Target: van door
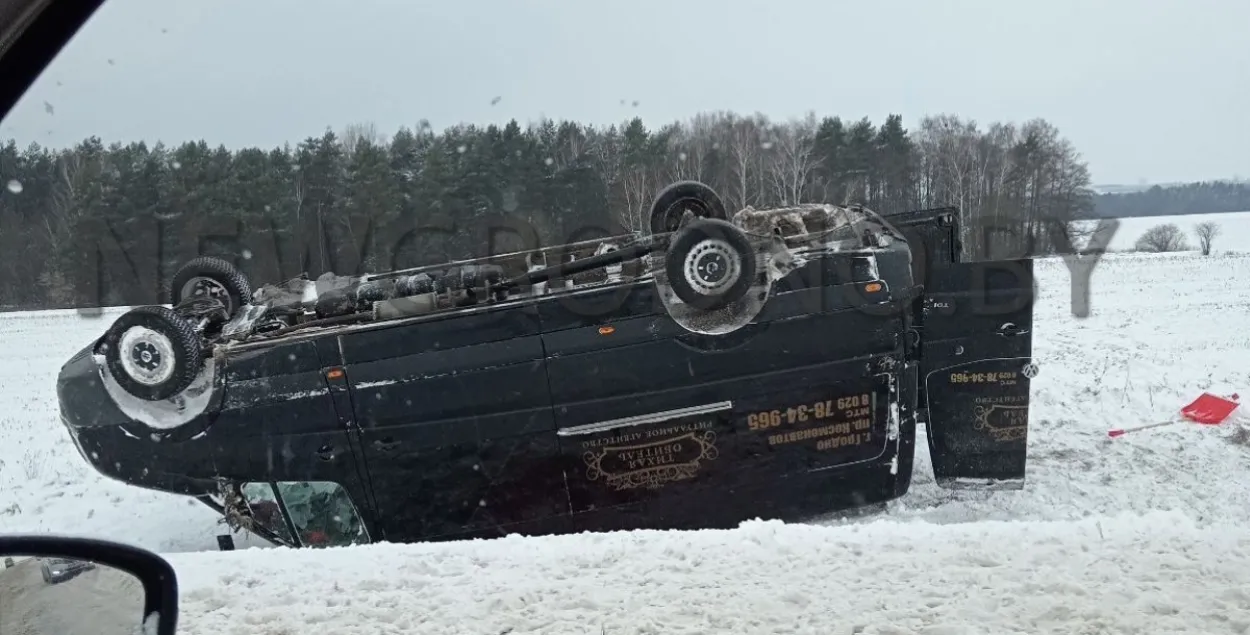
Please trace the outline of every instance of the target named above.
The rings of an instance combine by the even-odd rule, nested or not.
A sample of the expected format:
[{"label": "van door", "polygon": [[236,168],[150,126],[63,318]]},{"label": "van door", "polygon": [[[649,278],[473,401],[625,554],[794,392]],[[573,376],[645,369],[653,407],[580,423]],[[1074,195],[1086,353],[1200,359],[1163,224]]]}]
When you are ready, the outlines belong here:
[{"label": "van door", "polygon": [[385,540],[396,542],[521,533],[544,533],[567,521],[567,497],[560,468],[538,316],[531,307],[524,306],[449,315],[434,319],[342,333],[338,338],[360,444]]},{"label": "van door", "polygon": [[[565,467],[569,503],[577,530],[629,527],[687,528],[736,525],[746,511],[739,497],[792,475],[881,461],[892,446],[887,432],[890,385],[886,376],[864,373],[868,360],[894,354],[903,321],[899,316],[883,316],[831,305],[846,295],[818,287],[807,290],[815,300],[803,299],[800,292],[772,297],[758,319],[731,333],[709,336],[687,332],[664,313],[650,281],[540,303],[551,393]],[[753,516],[771,509],[815,502],[783,495],[751,507]],[[856,337],[819,337],[815,334],[853,332]],[[828,493],[817,505],[830,505],[837,495]]]},{"label": "van door", "polygon": [[885,219],[903,233],[913,250],[913,277],[925,287],[914,307],[914,326],[923,345],[918,349],[920,374],[919,403],[926,425],[932,463],[938,485],[949,488],[984,487],[1015,489],[1022,487],[1025,471],[1030,399],[1030,380],[1037,372],[1031,354],[1034,291],[1033,262],[1026,258],[967,263],[959,238],[958,209],[944,208],[890,216]]},{"label": "van door", "polygon": [[[211,468],[213,476],[226,477],[243,483],[245,499],[254,504],[249,494],[268,489],[271,482],[313,483],[330,489],[355,510],[353,519],[338,517],[335,522],[359,522],[349,539],[367,542],[373,534],[371,502],[349,428],[338,418],[332,393],[327,383],[317,342],[305,340],[233,354],[227,362],[225,398],[215,421],[199,440],[184,440],[187,448],[202,447],[203,454],[188,457],[190,464]],[[297,545],[306,537],[270,527],[281,538]],[[229,446],[214,442],[215,438],[232,440]],[[321,527],[332,534],[343,528]]]}]

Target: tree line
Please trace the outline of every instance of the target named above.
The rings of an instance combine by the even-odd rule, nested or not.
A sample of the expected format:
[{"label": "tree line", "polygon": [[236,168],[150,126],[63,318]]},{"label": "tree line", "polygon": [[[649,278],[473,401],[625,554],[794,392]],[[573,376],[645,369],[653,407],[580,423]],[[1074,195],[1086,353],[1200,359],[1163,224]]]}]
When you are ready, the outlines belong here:
[{"label": "tree line", "polygon": [[860,202],[881,213],[957,205],[964,219],[966,247],[979,257],[1054,252],[1057,243],[1052,229],[1094,213],[1088,167],[1071,143],[1044,119],[983,125],[952,115],[926,116],[910,131],[896,114],[879,123],[825,115],[774,123],[764,116],[714,112],[651,129],[638,118],[608,127],[547,120],[527,125],[457,125],[437,133],[425,122],[385,134],[370,124],[355,124],[279,147],[229,149],[202,141],[113,144],[92,136],[70,148],[21,147],[11,139],[0,151],[0,306],[17,309],[136,304],[164,302],[164,283],[190,256],[210,254],[232,259],[256,282],[275,282],[304,273],[357,274],[371,269],[429,264],[519,249],[516,234],[498,228],[523,226],[545,245],[644,230],[650,199],[669,182],[693,178],[715,187],[732,211],[813,202]]},{"label": "tree line", "polygon": [[1155,186],[1143,191],[1112,194],[1099,194],[1096,199],[1095,213],[1100,217],[1161,216],[1250,211],[1250,183],[1222,181],[1192,183],[1168,187]]}]

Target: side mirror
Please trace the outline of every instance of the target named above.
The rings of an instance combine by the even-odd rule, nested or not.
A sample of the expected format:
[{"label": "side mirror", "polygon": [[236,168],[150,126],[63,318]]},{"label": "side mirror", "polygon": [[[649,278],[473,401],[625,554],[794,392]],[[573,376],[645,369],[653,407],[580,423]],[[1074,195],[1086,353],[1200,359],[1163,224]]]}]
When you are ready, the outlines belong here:
[{"label": "side mirror", "polygon": [[0,633],[26,633],[32,635],[174,635],[177,621],[177,580],[172,566],[160,556],[137,547],[101,540],[40,535],[0,536]]}]

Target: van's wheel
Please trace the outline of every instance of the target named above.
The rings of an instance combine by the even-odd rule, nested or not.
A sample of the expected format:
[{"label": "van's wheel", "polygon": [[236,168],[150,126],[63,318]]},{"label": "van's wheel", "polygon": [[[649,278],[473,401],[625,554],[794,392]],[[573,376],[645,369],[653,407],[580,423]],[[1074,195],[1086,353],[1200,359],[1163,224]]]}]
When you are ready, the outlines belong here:
[{"label": "van's wheel", "polygon": [[700,310],[714,310],[722,308],[742,298],[749,290],[756,275],[756,259],[750,242],[741,230],[727,221],[715,219],[698,219],[680,230],[670,243],[665,256],[665,273],[674,293],[685,303]]},{"label": "van's wheel", "polygon": [[187,297],[206,296],[215,298],[221,301],[230,317],[234,316],[241,307],[250,303],[252,294],[250,283],[240,270],[227,261],[212,257],[200,257],[187,262],[177,271],[172,280],[170,292],[172,305],[177,306]]},{"label": "van's wheel", "polygon": [[171,309],[161,306],[140,306],[120,316],[106,333],[104,341],[106,362],[111,375],[125,391],[143,400],[156,401],[172,397],[190,385],[202,368],[204,357],[201,341],[192,324]]},{"label": "van's wheel", "polygon": [[698,217],[703,218],[727,220],[728,216],[723,201],[713,189],[705,184],[695,181],[680,181],[670,185],[660,192],[653,202],[650,211],[650,227],[652,235],[676,231],[685,211],[690,210]]}]

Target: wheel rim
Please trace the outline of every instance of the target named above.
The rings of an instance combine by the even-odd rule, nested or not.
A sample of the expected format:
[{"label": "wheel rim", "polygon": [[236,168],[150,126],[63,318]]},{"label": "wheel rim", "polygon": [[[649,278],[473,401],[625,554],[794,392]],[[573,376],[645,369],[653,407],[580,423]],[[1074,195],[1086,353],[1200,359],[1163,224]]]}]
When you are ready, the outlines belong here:
[{"label": "wheel rim", "polygon": [[711,209],[701,201],[694,199],[683,199],[673,203],[665,210],[663,223],[665,231],[670,232],[676,231],[679,227],[682,217],[686,211],[691,211],[695,216],[704,218],[712,216]]},{"label": "wheel rim", "polygon": [[718,295],[736,283],[741,274],[741,268],[735,251],[729,243],[720,239],[705,239],[695,244],[685,258],[683,269],[685,280],[695,292],[705,296]]},{"label": "wheel rim", "polygon": [[217,281],[207,277],[193,277],[184,284],[181,290],[181,298],[196,297],[205,297],[217,299],[225,306],[228,314],[233,316],[235,308],[228,289]]},{"label": "wheel rim", "polygon": [[119,343],[119,358],[122,366],[129,377],[143,385],[154,386],[169,380],[174,373],[175,355],[171,340],[166,336],[149,328],[137,326],[129,329],[124,333]]}]

